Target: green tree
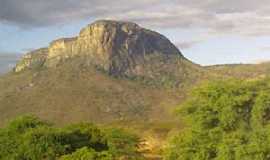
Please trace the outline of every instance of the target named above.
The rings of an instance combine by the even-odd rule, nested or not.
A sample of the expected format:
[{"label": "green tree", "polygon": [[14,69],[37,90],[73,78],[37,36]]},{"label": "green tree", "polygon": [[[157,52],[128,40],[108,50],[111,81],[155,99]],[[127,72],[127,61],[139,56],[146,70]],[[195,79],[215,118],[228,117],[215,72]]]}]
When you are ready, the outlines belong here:
[{"label": "green tree", "polygon": [[13,120],[8,124],[6,128],[1,128],[0,131],[0,159],[6,160],[19,159],[20,155],[19,150],[21,150],[21,146],[23,145],[24,139],[23,137],[25,133],[26,133],[40,127],[47,127],[50,125],[46,122],[44,122],[33,116],[28,115],[26,116],[22,116],[17,118]]},{"label": "green tree", "polygon": [[61,128],[57,128],[50,124],[42,121],[36,117],[32,116],[23,116],[17,118],[9,123],[6,127],[0,129],[0,160],[54,160],[58,159],[65,160],[109,160],[118,159],[121,157],[128,157],[128,159],[137,159],[139,156],[136,151],[136,147],[138,142],[137,136],[124,131],[121,129],[110,129],[100,128],[92,124],[86,123],[76,124]]},{"label": "green tree", "polygon": [[166,152],[166,159],[171,160],[255,160],[266,160],[270,159],[270,130],[269,126],[270,120],[270,84],[268,80],[248,81],[231,80],[224,80],[209,82],[200,86],[193,90],[186,102],[180,107],[179,111],[181,115],[187,122],[188,126],[185,130],[173,138]]}]

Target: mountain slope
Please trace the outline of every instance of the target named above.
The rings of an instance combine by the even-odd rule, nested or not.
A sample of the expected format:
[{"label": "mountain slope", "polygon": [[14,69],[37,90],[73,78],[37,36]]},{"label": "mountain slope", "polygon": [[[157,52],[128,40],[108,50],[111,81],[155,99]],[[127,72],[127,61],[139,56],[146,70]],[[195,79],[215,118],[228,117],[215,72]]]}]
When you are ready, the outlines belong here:
[{"label": "mountain slope", "polygon": [[[0,96],[1,112],[1,118],[12,117],[17,114],[28,113],[32,113],[37,114],[43,118],[54,120],[58,123],[66,123],[87,120],[87,121],[104,122],[128,120],[144,120],[151,119],[149,112],[153,114],[162,109],[160,102],[163,101],[169,101],[170,97],[158,89],[144,86],[135,82],[131,82],[128,80],[115,79],[98,72],[91,68],[79,68],[72,66],[68,63],[55,69],[48,69],[37,73],[35,72],[28,71],[18,75],[10,75],[1,79],[0,84],[1,92]],[[159,119],[158,114],[154,117]]]}]

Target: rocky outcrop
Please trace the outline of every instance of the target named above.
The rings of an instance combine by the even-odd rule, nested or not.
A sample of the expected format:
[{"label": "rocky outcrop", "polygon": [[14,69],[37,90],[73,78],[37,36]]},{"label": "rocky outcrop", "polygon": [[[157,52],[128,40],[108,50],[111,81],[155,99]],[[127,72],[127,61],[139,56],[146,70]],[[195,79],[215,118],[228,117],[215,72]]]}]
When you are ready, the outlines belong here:
[{"label": "rocky outcrop", "polygon": [[21,60],[19,61],[14,69],[15,72],[19,72],[26,69],[35,69],[39,68],[43,66],[47,58],[48,54],[48,49],[46,48],[43,48],[30,52],[23,56]]},{"label": "rocky outcrop", "polygon": [[59,39],[52,42],[51,43],[49,47],[48,58],[49,59],[54,58],[59,56],[63,56],[63,57],[67,56],[71,53],[73,53],[72,47],[73,49],[76,42],[77,38],[62,38],[64,39]]},{"label": "rocky outcrop", "polygon": [[25,69],[30,69],[44,66],[47,67],[53,67],[59,64],[66,59],[77,57],[84,57],[83,59],[89,64],[94,65],[102,69],[111,74],[116,75],[133,76],[146,74],[144,72],[150,72],[149,69],[153,64],[149,63],[155,59],[164,64],[173,63],[167,59],[175,61],[175,59],[180,60],[184,60],[184,58],[180,52],[167,38],[160,34],[151,30],[145,29],[134,23],[105,20],[97,21],[81,30],[79,36],[74,38],[66,38],[53,41],[47,49],[37,50],[26,55],[17,65],[14,72],[19,72]]}]

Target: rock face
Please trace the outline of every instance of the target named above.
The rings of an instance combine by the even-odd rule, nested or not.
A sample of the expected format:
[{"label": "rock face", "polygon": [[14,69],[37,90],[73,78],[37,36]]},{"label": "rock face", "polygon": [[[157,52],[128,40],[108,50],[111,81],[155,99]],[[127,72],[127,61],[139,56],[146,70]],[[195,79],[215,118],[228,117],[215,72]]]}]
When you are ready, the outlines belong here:
[{"label": "rock face", "polygon": [[99,20],[81,30],[79,36],[74,38],[66,38],[53,41],[48,48],[40,49],[27,54],[17,65],[14,72],[19,72],[28,69],[32,69],[42,67],[53,67],[68,59],[75,57],[82,57],[86,64],[93,65],[113,75],[121,75],[128,76],[141,75],[145,74],[145,68],[149,67],[149,61],[156,59],[165,63],[170,63],[167,59],[176,59],[183,60],[185,59],[180,52],[167,38],[160,34],[151,30],[145,29],[134,23],[104,20]]},{"label": "rock face", "polygon": [[39,68],[43,66],[47,58],[48,53],[48,49],[46,48],[43,48],[36,50],[26,54],[27,55],[24,55],[21,61],[19,61],[14,69],[15,72],[19,72],[26,69],[34,69]]}]

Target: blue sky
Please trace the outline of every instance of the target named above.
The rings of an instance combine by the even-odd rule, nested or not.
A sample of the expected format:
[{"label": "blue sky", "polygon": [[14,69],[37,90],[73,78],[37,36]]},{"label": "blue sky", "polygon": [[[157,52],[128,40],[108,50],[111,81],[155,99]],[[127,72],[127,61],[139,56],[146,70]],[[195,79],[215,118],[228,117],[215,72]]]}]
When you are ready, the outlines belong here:
[{"label": "blue sky", "polygon": [[[63,37],[69,37],[76,36],[83,27],[92,22],[99,19],[109,19],[133,21],[144,27],[160,32],[169,38],[182,52],[186,57],[195,62],[204,65],[232,63],[253,63],[270,60],[270,2],[267,0],[211,0],[173,0],[169,1],[161,0],[137,0],[131,1],[120,0],[116,1],[102,0],[79,0],[75,1],[69,0],[56,0],[52,1],[36,0],[0,0],[0,58],[3,63],[5,55],[21,53],[25,53],[30,50],[48,46],[51,41]],[[9,64],[9,59],[5,61]]]}]

